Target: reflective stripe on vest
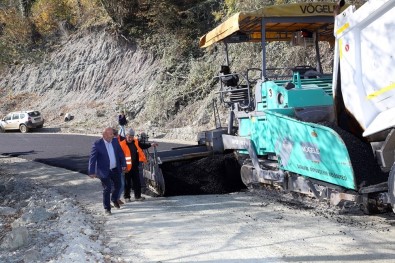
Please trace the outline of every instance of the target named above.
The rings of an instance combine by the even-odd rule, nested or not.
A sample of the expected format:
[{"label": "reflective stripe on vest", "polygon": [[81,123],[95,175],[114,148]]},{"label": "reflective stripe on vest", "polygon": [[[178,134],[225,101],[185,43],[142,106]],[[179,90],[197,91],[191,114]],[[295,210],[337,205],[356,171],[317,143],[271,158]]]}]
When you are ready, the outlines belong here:
[{"label": "reflective stripe on vest", "polygon": [[126,164],[131,166],[132,164],[132,162],[131,157],[125,157],[126,163]]},{"label": "reflective stripe on vest", "polygon": [[126,141],[127,140],[124,140],[120,142],[120,145],[124,153],[125,157],[126,165],[127,165],[126,170],[126,172],[130,171],[132,167],[131,157],[131,153]]}]

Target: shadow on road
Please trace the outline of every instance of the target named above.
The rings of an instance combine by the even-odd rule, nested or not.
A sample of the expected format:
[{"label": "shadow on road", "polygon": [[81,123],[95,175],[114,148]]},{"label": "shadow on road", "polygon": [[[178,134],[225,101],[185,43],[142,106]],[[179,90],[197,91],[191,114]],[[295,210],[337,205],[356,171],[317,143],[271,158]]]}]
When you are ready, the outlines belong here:
[{"label": "shadow on road", "polygon": [[45,127],[43,128],[39,128],[30,130],[33,132],[42,133],[54,133],[61,132],[61,128],[57,127],[51,127],[53,128],[47,127],[49,128]]},{"label": "shadow on road", "polygon": [[88,156],[67,155],[61,157],[40,159],[42,158],[40,158],[34,159],[34,161],[42,163],[56,167],[64,168],[69,170],[74,171],[85,174],[88,174],[88,168],[89,156]]}]

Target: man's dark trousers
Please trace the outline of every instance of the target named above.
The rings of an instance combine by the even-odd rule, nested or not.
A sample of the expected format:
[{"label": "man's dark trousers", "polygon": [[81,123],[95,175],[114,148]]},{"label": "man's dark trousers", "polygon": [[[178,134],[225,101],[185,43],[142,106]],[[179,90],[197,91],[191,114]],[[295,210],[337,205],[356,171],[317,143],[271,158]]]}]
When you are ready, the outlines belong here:
[{"label": "man's dark trousers", "polygon": [[[110,201],[117,202],[120,189],[121,181],[120,175],[117,170],[118,169],[112,169],[114,170],[110,170],[109,177],[100,179],[102,183],[103,189],[103,201],[104,209],[112,211],[111,210],[111,205]],[[114,187],[114,189],[112,189],[112,184]]]}]

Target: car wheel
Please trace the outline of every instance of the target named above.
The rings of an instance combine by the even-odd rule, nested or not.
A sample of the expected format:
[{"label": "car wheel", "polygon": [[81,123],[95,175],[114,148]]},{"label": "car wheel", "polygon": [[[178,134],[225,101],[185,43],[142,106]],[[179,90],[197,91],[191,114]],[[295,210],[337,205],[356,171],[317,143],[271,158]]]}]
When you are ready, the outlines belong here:
[{"label": "car wheel", "polygon": [[5,130],[1,125],[0,127],[0,133],[4,133],[5,131]]},{"label": "car wheel", "polygon": [[24,133],[28,132],[28,128],[25,124],[21,124],[19,128],[22,133]]}]

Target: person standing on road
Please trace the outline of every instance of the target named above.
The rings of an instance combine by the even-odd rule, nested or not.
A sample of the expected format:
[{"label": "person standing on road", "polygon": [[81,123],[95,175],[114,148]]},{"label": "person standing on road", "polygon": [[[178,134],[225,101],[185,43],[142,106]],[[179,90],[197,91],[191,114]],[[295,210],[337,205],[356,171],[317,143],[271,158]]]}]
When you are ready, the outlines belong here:
[{"label": "person standing on road", "polygon": [[[120,175],[120,190],[119,192],[117,201],[119,205],[123,205],[124,203],[121,199],[122,194],[123,194],[125,182],[124,175],[124,171],[122,171]],[[118,144],[122,141],[126,138],[122,138],[118,133],[117,129],[113,129],[114,141],[115,139]],[[126,165],[126,162],[125,163]]]},{"label": "person standing on road", "polygon": [[[142,193],[144,193],[147,187],[144,179],[143,170],[144,166],[144,162],[140,162],[139,167],[139,173],[140,181],[141,185]],[[148,135],[144,132],[142,132],[138,138],[139,142],[144,143],[148,142]],[[147,151],[144,150],[145,154],[147,154]]]},{"label": "person standing on road", "polygon": [[131,128],[126,135],[126,140],[120,142],[120,144],[125,156],[127,166],[125,176],[125,182],[124,197],[126,202],[131,202],[131,188],[133,183],[134,192],[134,196],[136,201],[143,201],[145,198],[141,196],[141,184],[139,174],[139,162],[146,162],[147,160],[145,155],[142,149],[147,149],[153,146],[159,145],[155,143],[141,142],[135,137],[135,131]]},{"label": "person standing on road", "polygon": [[107,126],[102,133],[102,138],[93,143],[90,155],[88,171],[88,175],[92,178],[100,178],[103,188],[103,206],[107,215],[111,214],[111,200],[116,208],[121,208],[117,201],[120,189],[120,173],[126,169],[125,157],[118,142],[114,138],[113,129]]},{"label": "person standing on road", "polygon": [[119,135],[123,137],[125,137],[125,125],[127,125],[127,120],[125,115],[125,111],[122,111],[118,117],[118,121],[120,128],[120,130]]}]

